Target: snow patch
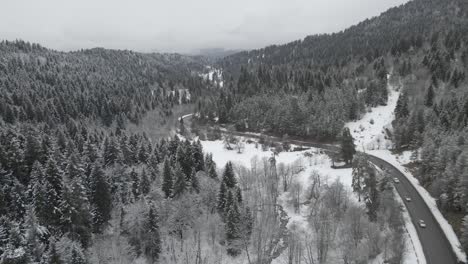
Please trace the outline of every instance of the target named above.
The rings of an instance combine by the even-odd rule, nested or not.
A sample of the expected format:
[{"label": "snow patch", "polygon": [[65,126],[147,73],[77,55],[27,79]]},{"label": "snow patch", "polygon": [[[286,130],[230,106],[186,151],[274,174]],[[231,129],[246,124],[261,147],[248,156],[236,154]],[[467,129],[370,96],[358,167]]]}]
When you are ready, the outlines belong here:
[{"label": "snow patch", "polygon": [[383,106],[374,107],[359,120],[354,122],[350,122],[344,125],[349,128],[358,150],[362,151],[378,149],[389,149],[394,145],[387,134],[387,130],[392,131],[392,126],[391,124],[394,119],[394,111],[400,92],[395,89],[397,88],[389,83],[387,84],[388,92],[388,100],[387,105]]}]

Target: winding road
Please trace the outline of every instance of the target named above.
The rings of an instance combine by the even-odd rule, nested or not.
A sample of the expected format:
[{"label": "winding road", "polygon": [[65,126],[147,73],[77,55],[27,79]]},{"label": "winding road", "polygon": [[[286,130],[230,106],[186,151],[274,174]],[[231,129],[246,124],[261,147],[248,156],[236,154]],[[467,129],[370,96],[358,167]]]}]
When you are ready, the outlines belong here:
[{"label": "winding road", "polygon": [[[402,172],[388,162],[382,159],[367,153],[362,153],[367,157],[370,162],[389,173],[390,177],[399,179],[399,183],[395,183],[394,185],[398,193],[404,202],[413,223],[416,228],[418,235],[422,245],[427,264],[459,264],[458,259],[449,242],[447,237],[424,200],[419,193]],[[337,152],[341,149],[334,145],[318,143],[300,140],[288,140],[288,142],[293,144],[317,148],[333,152]],[[261,138],[258,134],[238,132],[234,131],[232,135],[254,138]],[[276,142],[283,142],[284,140],[278,137],[272,136],[267,136],[269,140]],[[418,222],[421,218],[428,226],[424,228],[420,227]],[[191,114],[181,117],[185,119],[192,116]],[[404,199],[409,196],[412,200],[409,202]]]}]

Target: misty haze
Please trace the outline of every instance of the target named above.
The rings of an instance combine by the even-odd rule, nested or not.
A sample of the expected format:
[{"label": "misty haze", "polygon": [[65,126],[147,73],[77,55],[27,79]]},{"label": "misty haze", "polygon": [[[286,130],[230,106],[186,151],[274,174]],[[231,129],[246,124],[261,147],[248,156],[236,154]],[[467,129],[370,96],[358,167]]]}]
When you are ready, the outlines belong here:
[{"label": "misty haze", "polygon": [[467,264],[468,238],[468,27],[468,2],[464,0],[298,0],[183,1],[141,0],[62,1],[56,0],[34,1],[2,1],[0,8],[0,264],[415,264]]}]

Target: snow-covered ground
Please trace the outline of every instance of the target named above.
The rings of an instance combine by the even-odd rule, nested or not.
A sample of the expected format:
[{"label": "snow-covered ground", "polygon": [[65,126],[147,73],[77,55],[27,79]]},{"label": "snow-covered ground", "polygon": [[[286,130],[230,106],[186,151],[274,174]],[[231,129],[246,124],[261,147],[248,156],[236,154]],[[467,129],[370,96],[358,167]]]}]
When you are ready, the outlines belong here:
[{"label": "snow-covered ground", "polygon": [[[394,112],[399,95],[398,87],[389,84],[388,87],[389,96],[387,105],[373,108],[358,121],[347,123],[345,127],[349,127],[358,149],[383,159],[390,163],[404,173],[417,190],[431,210],[450,241],[452,247],[460,260],[466,261],[466,255],[460,248],[460,243],[452,227],[443,216],[438,209],[435,201],[425,189],[420,185],[418,181],[403,165],[409,163],[413,152],[407,151],[399,155],[393,155],[390,151],[393,145],[391,141],[386,135],[387,130],[392,131],[392,122],[394,119]],[[408,247],[409,250],[422,248],[421,244],[416,233],[413,225],[409,217],[405,217],[407,229],[414,247]],[[418,250],[414,251],[414,255],[408,254],[405,257],[405,263],[413,263],[409,261],[418,255]],[[420,263],[425,263],[425,259],[419,258]],[[414,232],[409,231],[414,229]]]},{"label": "snow-covered ground", "polygon": [[389,149],[393,145],[386,133],[386,129],[391,130],[391,123],[394,119],[394,111],[400,93],[397,89],[399,88],[392,85],[388,85],[388,101],[386,106],[379,106],[371,109],[371,111],[365,114],[360,120],[353,122],[348,122],[345,126],[349,128],[352,135],[355,140],[356,147],[360,150]]},{"label": "snow-covered ground", "polygon": [[[224,82],[222,77],[223,73],[221,69],[217,69],[210,66],[206,66],[207,70],[208,68],[208,73],[203,73],[199,74],[199,76],[206,80],[208,80],[214,82],[215,84],[219,84],[220,87],[223,87]],[[215,74],[216,73],[217,78],[214,78]]]},{"label": "snow-covered ground", "polygon": [[[295,177],[295,182],[299,183],[305,190],[311,183],[311,175],[315,170],[320,174],[322,183],[331,183],[338,179],[343,184],[348,192],[351,193],[352,169],[335,169],[331,168],[331,159],[325,154],[321,153],[318,149],[311,148],[306,150],[294,152],[281,152],[275,157],[277,164],[283,163],[287,165],[301,166],[302,170]],[[249,168],[251,167],[251,161],[256,157],[259,161],[263,158],[270,158],[273,154],[271,150],[262,151],[261,146],[256,147],[256,143],[246,144],[244,150],[240,155],[236,150],[227,150],[224,146],[223,141],[220,140],[216,141],[201,141],[205,153],[213,153],[213,160],[216,162],[218,169],[222,169],[229,160],[234,164],[242,165]],[[283,205],[283,209],[288,215],[289,219],[288,224],[288,228],[293,228],[300,231],[303,235],[311,232],[307,218],[307,206],[301,206],[299,212],[296,212],[288,202],[288,192],[283,192],[279,198],[279,203]],[[273,260],[272,264],[280,264],[287,263],[287,249],[280,256]],[[353,193],[350,197],[357,202],[357,196]]]},{"label": "snow-covered ground", "polygon": [[[275,158],[277,164],[283,163],[286,165],[294,163],[299,163],[305,169],[299,174],[298,174],[296,179],[303,183],[307,186],[310,174],[315,170],[320,172],[321,175],[328,179],[329,182],[339,179],[345,186],[350,187],[352,180],[351,169],[335,169],[331,168],[331,159],[326,155],[320,153],[318,149],[311,148],[307,150],[292,152],[280,152]],[[242,153],[240,154],[235,150],[227,150],[224,146],[223,141],[219,140],[215,141],[201,141],[204,152],[213,154],[213,159],[219,168],[223,168],[226,163],[230,161],[234,164],[242,165],[249,168],[252,160],[256,156],[259,160],[265,157],[268,158],[272,157],[273,153],[272,151],[262,151],[261,146],[256,147],[254,143],[249,144],[245,142],[245,147]],[[312,157],[306,157],[305,153],[312,153]]]}]

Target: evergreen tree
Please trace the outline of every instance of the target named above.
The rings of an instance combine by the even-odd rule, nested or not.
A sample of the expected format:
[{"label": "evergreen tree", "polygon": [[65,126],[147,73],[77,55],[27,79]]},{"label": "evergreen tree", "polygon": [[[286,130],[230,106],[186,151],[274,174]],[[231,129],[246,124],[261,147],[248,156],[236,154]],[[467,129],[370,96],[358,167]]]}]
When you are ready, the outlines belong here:
[{"label": "evergreen tree", "polygon": [[190,179],[191,180],[190,185],[191,183],[191,189],[198,193],[200,192],[200,188],[198,178],[195,167],[192,171]]},{"label": "evergreen tree", "polygon": [[242,204],[243,200],[242,196],[242,192],[240,188],[240,187],[237,186],[235,190],[236,194],[236,197],[238,204]]},{"label": "evergreen tree", "polygon": [[228,191],[225,183],[223,182],[221,182],[220,188],[217,197],[217,206],[218,212],[223,215],[226,207],[226,203],[227,193]]},{"label": "evergreen tree", "polygon": [[90,176],[90,202],[92,210],[92,218],[95,232],[102,232],[104,226],[110,219],[111,215],[112,203],[112,199],[109,184],[106,179],[105,174],[100,164],[96,162],[94,166],[93,170]]},{"label": "evergreen tree", "polygon": [[432,107],[434,98],[434,92],[433,85],[430,85],[427,90],[425,96],[424,101],[424,105],[427,107]]},{"label": "evergreen tree", "polygon": [[356,153],[355,147],[354,140],[350,132],[349,128],[344,128],[342,134],[340,142],[341,144],[341,153],[343,160],[347,163],[345,164],[349,164],[352,162],[354,154]]},{"label": "evergreen tree", "polygon": [[163,171],[163,180],[162,189],[164,193],[166,198],[168,198],[172,196],[173,190],[173,175],[169,160],[167,158],[164,160]]},{"label": "evergreen tree", "polygon": [[136,171],[134,170],[136,169],[132,169],[131,173],[130,174],[130,178],[132,186],[132,192],[133,196],[136,200],[139,198],[140,194],[140,180]]},{"label": "evergreen tree", "polygon": [[215,165],[211,165],[207,168],[209,168],[208,170],[208,174],[210,178],[214,179],[218,179],[218,175],[217,174]]},{"label": "evergreen tree", "polygon": [[408,116],[409,115],[408,104],[408,100],[406,92],[402,92],[399,96],[395,110],[395,116],[397,120]]},{"label": "evergreen tree", "polygon": [[203,149],[200,141],[199,140],[196,142],[194,142],[192,146],[193,164],[197,172],[200,171],[204,171],[205,169],[205,165],[203,153]]},{"label": "evergreen tree", "polygon": [[105,139],[104,146],[103,157],[106,165],[112,165],[121,160],[121,156],[122,154],[114,138],[115,137],[108,137]]},{"label": "evergreen tree", "polygon": [[79,250],[74,247],[72,250],[71,255],[71,263],[74,264],[86,264],[87,262],[85,258]]},{"label": "evergreen tree", "polygon": [[141,144],[138,154],[138,158],[139,162],[144,163],[144,164],[148,162],[149,156],[149,154],[144,144]]},{"label": "evergreen tree", "polygon": [[158,218],[156,211],[153,206],[151,206],[146,219],[145,224],[144,231],[145,229],[145,233],[144,250],[143,248],[144,253],[150,260],[154,262],[158,259],[161,252],[161,238],[159,229]]},{"label": "evergreen tree", "polygon": [[151,184],[149,180],[146,172],[144,168],[142,171],[140,184],[141,190],[140,190],[143,195],[147,195],[150,191]]},{"label": "evergreen tree", "polygon": [[181,168],[178,164],[177,164],[174,170],[174,174],[175,180],[173,188],[173,197],[179,197],[186,191],[187,187],[186,177]]},{"label": "evergreen tree", "polygon": [[46,261],[47,264],[61,264],[65,263],[61,260],[60,256],[57,251],[55,242],[52,242],[49,247],[49,250],[47,254]]},{"label": "evergreen tree", "polygon": [[369,166],[366,182],[367,195],[366,200],[366,206],[368,210],[368,212],[369,220],[375,222],[377,219],[377,213],[380,203],[379,196],[379,192],[377,188],[377,182],[375,170]]},{"label": "evergreen tree", "polygon": [[240,214],[237,202],[231,203],[231,205],[227,213],[225,229],[227,245],[227,253],[232,256],[238,256],[241,252],[239,239],[241,238],[240,229]]},{"label": "evergreen tree", "polygon": [[223,174],[222,182],[226,185],[227,188],[233,188],[236,186],[237,182],[233,169],[232,164],[231,162],[227,162]]},{"label": "evergreen tree", "polygon": [[47,182],[53,189],[58,197],[62,196],[61,195],[63,186],[62,185],[62,172],[55,159],[52,155],[49,155],[47,163],[45,169],[45,178]]}]

